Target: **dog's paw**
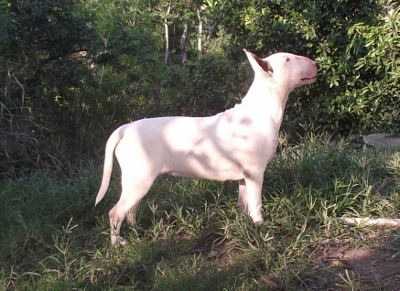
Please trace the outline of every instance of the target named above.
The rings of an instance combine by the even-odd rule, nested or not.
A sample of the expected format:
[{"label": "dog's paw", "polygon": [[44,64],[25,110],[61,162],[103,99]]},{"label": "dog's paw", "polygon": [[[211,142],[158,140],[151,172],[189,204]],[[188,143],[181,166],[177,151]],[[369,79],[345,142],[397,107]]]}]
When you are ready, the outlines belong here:
[{"label": "dog's paw", "polygon": [[262,220],[258,221],[255,221],[253,222],[256,227],[258,227],[262,225],[264,221]]},{"label": "dog's paw", "polygon": [[121,247],[125,247],[128,243],[129,242],[125,239],[119,236],[115,239],[117,240],[113,243],[112,242],[112,246],[116,248]]}]

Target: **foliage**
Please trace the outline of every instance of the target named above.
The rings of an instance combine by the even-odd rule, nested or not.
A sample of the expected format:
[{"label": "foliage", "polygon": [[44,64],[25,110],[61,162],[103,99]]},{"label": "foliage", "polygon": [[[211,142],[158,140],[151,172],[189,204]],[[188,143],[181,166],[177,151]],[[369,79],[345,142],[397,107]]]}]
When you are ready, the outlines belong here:
[{"label": "foliage", "polygon": [[[292,147],[283,139],[280,153],[270,164],[265,181],[263,200],[264,223],[256,228],[248,217],[239,213],[236,206],[237,184],[164,177],[160,177],[139,207],[137,227],[129,228],[124,224],[122,234],[129,240],[125,248],[110,248],[107,212],[117,200],[120,189],[119,182],[113,178],[109,191],[102,203],[94,208],[94,194],[100,181],[96,164],[87,165],[86,170],[76,169],[73,177],[63,179],[62,168],[52,172],[39,172],[29,177],[4,181],[0,190],[0,204],[7,205],[0,214],[0,224],[6,226],[0,234],[0,287],[3,290],[132,290],[181,290],[187,286],[195,290],[326,290],[363,283],[368,285],[352,290],[371,290],[378,284],[389,289],[388,283],[397,276],[378,278],[373,271],[369,280],[358,280],[356,275],[349,280],[346,268],[329,264],[331,257],[321,261],[316,255],[317,250],[343,247],[371,249],[371,254],[383,249],[391,254],[391,263],[399,259],[398,231],[383,231],[361,226],[352,228],[337,223],[335,218],[350,216],[395,217],[400,209],[400,202],[398,198],[400,155],[396,152],[373,151],[361,156],[349,140],[334,140],[328,135],[309,134]],[[366,256],[365,261],[373,262],[371,267],[379,263]]]},{"label": "foliage", "polygon": [[380,26],[373,26],[363,23],[356,24],[349,29],[348,34],[352,39],[352,43],[348,50],[355,52],[365,49],[365,53],[357,61],[354,65],[359,74],[353,78],[357,78],[357,91],[350,92],[355,96],[353,103],[355,108],[360,112],[358,116],[361,124],[366,124],[373,120],[376,126],[382,128],[386,127],[398,133],[399,121],[399,107],[398,94],[399,90],[398,86],[400,79],[400,14],[398,10],[390,10],[383,20]]},{"label": "foliage", "polygon": [[245,93],[252,79],[252,75],[241,49],[247,48],[262,56],[278,51],[287,51],[307,56],[316,60],[320,69],[318,81],[313,85],[297,89],[292,94],[287,105],[283,129],[295,137],[302,132],[301,124],[312,124],[314,129],[343,135],[360,134],[378,130],[396,133],[399,127],[398,73],[399,35],[399,20],[398,1],[344,0],[326,1],[268,0],[258,1],[196,0],[166,1],[162,0],[130,1],[125,0],[11,1],[1,0],[0,5],[0,123],[0,177],[17,177],[34,168],[64,166],[66,174],[88,157],[101,156],[105,140],[112,130],[121,124],[142,118],[169,115],[210,115],[237,104]]},{"label": "foliage", "polygon": [[[3,28],[1,51],[1,61],[2,65],[0,70],[2,95],[0,100],[2,109],[1,122],[5,129],[0,138],[5,144],[5,149],[0,153],[5,158],[6,164],[0,163],[1,172],[8,173],[4,168],[19,169],[26,167],[26,163],[36,163],[43,161],[50,163],[66,157],[63,153],[72,142],[77,140],[77,132],[76,128],[85,126],[87,120],[81,112],[85,110],[85,99],[78,93],[81,89],[93,86],[94,82],[93,77],[86,63],[85,55],[90,55],[91,30],[86,26],[83,19],[75,18],[72,13],[73,1],[15,1],[6,3],[7,9],[2,11],[0,18],[11,19],[10,22],[2,22]],[[85,152],[85,147],[80,143],[80,150]],[[54,150],[55,143],[58,151]]]},{"label": "foliage", "polygon": [[[308,56],[315,59],[319,63],[320,72],[318,82],[310,88],[303,88],[292,94],[287,109],[285,128],[290,131],[300,131],[298,124],[311,123],[317,128],[339,134],[363,133],[373,130],[394,130],[398,121],[397,111],[399,107],[398,95],[399,89],[396,81],[398,68],[396,58],[399,47],[398,38],[399,21],[396,2],[390,6],[387,2],[366,0],[352,1],[287,1],[273,0],[253,2],[249,1],[216,1],[208,0],[214,14],[219,15],[220,23],[232,34],[235,44],[232,48],[232,54],[236,54],[241,45],[267,55],[277,51],[286,51]],[[388,14],[388,9],[394,9],[393,13]]]}]

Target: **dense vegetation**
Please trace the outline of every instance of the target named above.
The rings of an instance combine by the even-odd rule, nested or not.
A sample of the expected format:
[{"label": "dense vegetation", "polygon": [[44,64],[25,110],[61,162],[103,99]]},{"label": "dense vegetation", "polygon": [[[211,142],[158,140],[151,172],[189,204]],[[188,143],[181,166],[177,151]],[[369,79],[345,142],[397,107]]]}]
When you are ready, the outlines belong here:
[{"label": "dense vegetation", "polygon": [[345,135],[366,133],[377,130],[396,131],[399,127],[399,77],[400,19],[396,1],[346,0],[324,1],[273,1],[189,0],[183,1],[71,0],[14,1],[0,0],[0,173],[3,178],[20,176],[25,170],[44,166],[63,167],[66,173],[89,158],[101,156],[104,142],[111,131],[123,123],[145,117],[165,115],[208,115],[221,111],[239,101],[249,86],[252,76],[241,48],[247,48],[262,56],[278,51],[286,51],[305,55],[318,61],[320,68],[318,83],[293,93],[288,104],[283,129],[290,133],[301,133],[301,124],[311,124],[316,130]]}]

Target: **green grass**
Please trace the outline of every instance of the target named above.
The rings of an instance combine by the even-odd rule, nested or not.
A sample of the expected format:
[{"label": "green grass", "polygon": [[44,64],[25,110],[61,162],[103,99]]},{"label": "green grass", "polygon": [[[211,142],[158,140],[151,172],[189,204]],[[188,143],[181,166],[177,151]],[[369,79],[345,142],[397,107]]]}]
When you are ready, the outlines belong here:
[{"label": "green grass", "polygon": [[[348,139],[333,141],[327,136],[310,135],[295,145],[290,145],[283,139],[278,153],[267,168],[263,192],[263,211],[265,222],[256,228],[249,218],[238,211],[236,206],[237,186],[235,182],[220,182],[160,177],[142,203],[138,213],[138,225],[133,229],[124,224],[122,234],[130,242],[123,248],[110,248],[108,232],[108,212],[119,197],[119,181],[117,172],[105,199],[95,209],[94,201],[100,182],[100,169],[91,164],[67,179],[56,172],[39,173],[16,180],[2,181],[0,193],[0,289],[7,290],[327,290],[333,286],[342,290],[359,290],[360,278],[349,269],[337,270],[319,267],[314,255],[322,246],[342,245],[354,248],[362,247],[383,248],[383,241],[391,246],[393,260],[400,260],[399,233],[394,230],[377,237],[375,227],[350,227],[337,222],[336,217],[350,216],[363,217],[397,217],[400,207],[398,192],[400,185],[400,153],[374,150],[363,155],[358,145]],[[377,287],[381,282],[373,282]]]}]

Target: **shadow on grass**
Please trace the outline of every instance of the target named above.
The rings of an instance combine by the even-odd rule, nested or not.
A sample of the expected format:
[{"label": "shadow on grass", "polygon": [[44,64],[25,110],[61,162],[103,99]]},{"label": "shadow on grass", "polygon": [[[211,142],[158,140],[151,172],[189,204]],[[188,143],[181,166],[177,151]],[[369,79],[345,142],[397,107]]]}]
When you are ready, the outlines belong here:
[{"label": "shadow on grass", "polygon": [[182,237],[176,237],[149,243],[141,241],[131,242],[125,247],[118,249],[109,248],[108,255],[115,262],[114,270],[97,275],[96,284],[87,284],[84,288],[93,288],[107,285],[116,290],[128,286],[133,287],[137,290],[234,290],[240,286],[253,285],[251,275],[252,263],[245,259],[242,252],[238,251],[231,242],[225,241],[215,244],[215,237],[209,237],[197,239],[186,239]]}]

